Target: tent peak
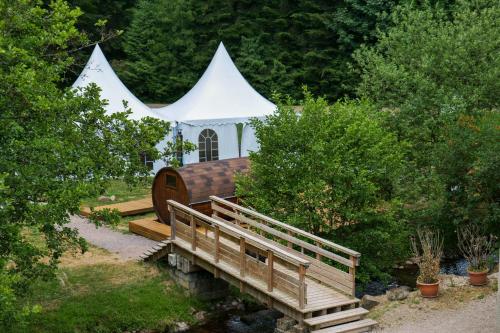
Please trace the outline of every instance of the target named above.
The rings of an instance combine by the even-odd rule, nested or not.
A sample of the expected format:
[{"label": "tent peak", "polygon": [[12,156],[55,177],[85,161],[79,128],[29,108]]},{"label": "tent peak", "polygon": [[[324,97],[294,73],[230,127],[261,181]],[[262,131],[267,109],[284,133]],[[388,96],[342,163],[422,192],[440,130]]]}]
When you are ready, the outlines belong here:
[{"label": "tent peak", "polygon": [[94,83],[101,88],[100,98],[108,101],[105,107],[108,114],[124,111],[123,101],[128,101],[128,108],[132,109],[131,119],[140,119],[147,116],[149,117],[160,118],[160,117],[131,93],[128,89],[121,81],[112,68],[98,44],[96,44],[92,53],[87,63],[79,76],[72,86],[74,88],[83,88],[87,86],[91,83]]},{"label": "tent peak", "polygon": [[189,121],[259,117],[271,114],[274,110],[277,107],[253,89],[239,71],[221,41],[213,57],[205,71],[193,88],[180,99],[173,104],[157,110],[158,114],[168,118],[183,122]]}]

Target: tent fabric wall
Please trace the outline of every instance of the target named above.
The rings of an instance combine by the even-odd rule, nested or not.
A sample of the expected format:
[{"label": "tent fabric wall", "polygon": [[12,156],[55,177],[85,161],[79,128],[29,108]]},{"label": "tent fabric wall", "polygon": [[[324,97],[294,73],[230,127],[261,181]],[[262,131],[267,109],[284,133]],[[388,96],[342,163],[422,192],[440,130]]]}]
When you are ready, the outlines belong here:
[{"label": "tent fabric wall", "polygon": [[242,156],[249,156],[250,151],[257,151],[259,148],[253,127],[249,124],[246,124],[243,129],[242,142],[241,148],[242,154]]}]

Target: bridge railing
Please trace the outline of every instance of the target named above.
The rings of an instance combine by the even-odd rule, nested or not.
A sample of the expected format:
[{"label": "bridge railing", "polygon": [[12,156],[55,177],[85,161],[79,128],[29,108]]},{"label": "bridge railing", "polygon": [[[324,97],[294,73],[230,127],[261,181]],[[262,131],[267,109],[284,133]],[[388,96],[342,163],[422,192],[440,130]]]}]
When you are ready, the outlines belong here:
[{"label": "bridge railing", "polygon": [[244,226],[250,230],[282,245],[300,257],[311,260],[311,265],[307,271],[307,276],[321,283],[337,289],[347,294],[354,295],[355,289],[355,276],[356,268],[359,264],[360,253],[297,228],[276,220],[252,210],[215,196],[211,196],[211,207],[213,211],[212,217],[220,221],[231,222],[240,226]]},{"label": "bridge railing", "polygon": [[[179,246],[186,246],[189,251],[198,257],[211,263],[216,267],[215,275],[218,269],[223,270],[239,280],[268,293],[281,292],[285,294],[298,302],[299,308],[303,309],[307,303],[307,286],[305,280],[310,261],[300,256],[292,254],[269,241],[255,236],[245,230],[202,214],[190,208],[172,200],[166,201],[170,212],[171,234],[171,240]],[[290,276],[289,272],[296,272]]]}]

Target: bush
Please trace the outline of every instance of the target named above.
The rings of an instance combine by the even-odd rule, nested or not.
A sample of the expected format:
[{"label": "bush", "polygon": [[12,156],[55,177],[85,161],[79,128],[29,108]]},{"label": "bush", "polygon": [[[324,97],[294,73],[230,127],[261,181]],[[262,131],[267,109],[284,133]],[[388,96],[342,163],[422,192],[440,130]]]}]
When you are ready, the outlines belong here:
[{"label": "bush", "polygon": [[397,260],[406,255],[407,243],[405,224],[394,215],[397,202],[395,195],[403,162],[402,146],[398,143],[394,135],[383,129],[373,107],[365,101],[342,101],[329,106],[323,98],[315,99],[306,92],[300,115],[292,108],[279,103],[278,111],[264,121],[253,121],[260,150],[251,154],[251,173],[237,180],[237,191],[244,203],[285,222],[354,249],[364,254],[358,276],[363,281],[373,277],[383,277]]}]

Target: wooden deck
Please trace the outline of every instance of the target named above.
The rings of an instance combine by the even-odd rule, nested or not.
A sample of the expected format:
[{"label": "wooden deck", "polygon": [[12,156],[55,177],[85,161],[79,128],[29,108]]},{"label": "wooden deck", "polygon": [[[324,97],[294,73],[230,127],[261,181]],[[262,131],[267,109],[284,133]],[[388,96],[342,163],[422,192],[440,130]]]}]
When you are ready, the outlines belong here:
[{"label": "wooden deck", "polygon": [[128,222],[129,231],[140,235],[145,237],[156,241],[160,241],[168,239],[171,235],[171,227],[162,223],[158,222],[156,217],[151,217],[149,218],[145,218],[132,221]]},{"label": "wooden deck", "polygon": [[[128,216],[142,214],[155,211],[154,209],[151,197],[147,197],[142,199],[124,202],[94,207],[94,210],[99,211],[104,209],[108,209],[112,210],[117,209],[120,215],[121,216]],[[80,214],[84,216],[89,216],[91,212],[90,207],[82,207]]]},{"label": "wooden deck", "polygon": [[[312,329],[331,330],[331,332],[349,332],[348,326],[343,330],[342,325],[355,326],[356,332],[369,331],[376,323],[369,320],[362,320],[366,313],[364,309],[356,310],[359,306],[359,300],[353,296],[355,285],[355,268],[359,263],[359,253],[282,223],[219,198],[211,197],[214,214],[212,218],[204,215],[172,200],[167,201],[169,206],[171,226],[171,242],[173,251],[191,259],[195,264],[238,287],[243,292],[250,294],[259,300],[297,320],[300,325],[308,326]],[[345,269],[336,268],[331,263],[345,267]]]}]

